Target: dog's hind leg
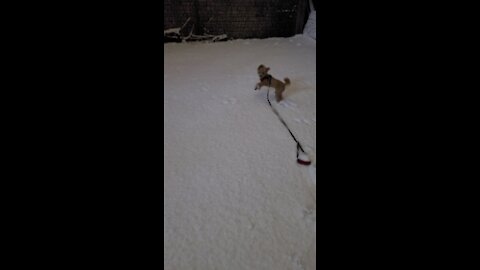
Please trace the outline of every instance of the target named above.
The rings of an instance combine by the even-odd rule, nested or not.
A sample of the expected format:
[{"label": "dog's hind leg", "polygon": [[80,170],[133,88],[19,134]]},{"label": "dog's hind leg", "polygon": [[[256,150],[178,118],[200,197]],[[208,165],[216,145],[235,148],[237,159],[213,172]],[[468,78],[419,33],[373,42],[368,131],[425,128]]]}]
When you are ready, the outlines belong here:
[{"label": "dog's hind leg", "polygon": [[285,87],[282,87],[278,89],[275,89],[275,94],[277,102],[279,102],[283,99],[282,96],[283,93],[285,89]]}]

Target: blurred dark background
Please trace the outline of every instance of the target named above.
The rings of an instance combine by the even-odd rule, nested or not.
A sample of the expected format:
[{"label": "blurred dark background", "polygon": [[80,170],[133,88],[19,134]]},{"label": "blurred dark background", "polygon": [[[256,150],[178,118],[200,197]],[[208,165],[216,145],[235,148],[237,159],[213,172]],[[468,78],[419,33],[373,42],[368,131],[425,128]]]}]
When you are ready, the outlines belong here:
[{"label": "blurred dark background", "polygon": [[[189,17],[190,19],[181,32],[182,35],[188,35],[193,29],[193,34],[198,35],[208,34],[213,35],[218,35],[225,34],[230,38],[253,38],[286,37],[295,35],[302,32],[309,15],[310,9],[308,0],[164,0],[164,30],[172,28],[182,27]],[[314,3],[315,11],[316,7]]]}]

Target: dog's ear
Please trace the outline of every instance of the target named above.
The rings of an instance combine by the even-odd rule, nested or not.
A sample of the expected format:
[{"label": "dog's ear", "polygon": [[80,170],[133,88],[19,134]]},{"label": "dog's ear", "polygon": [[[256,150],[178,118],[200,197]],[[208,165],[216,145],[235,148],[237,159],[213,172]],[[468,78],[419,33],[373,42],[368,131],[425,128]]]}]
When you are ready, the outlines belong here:
[{"label": "dog's ear", "polygon": [[262,64],[256,69],[259,69],[264,68],[264,65]]},{"label": "dog's ear", "polygon": [[266,67],[266,72],[267,72],[271,69],[269,67]]}]

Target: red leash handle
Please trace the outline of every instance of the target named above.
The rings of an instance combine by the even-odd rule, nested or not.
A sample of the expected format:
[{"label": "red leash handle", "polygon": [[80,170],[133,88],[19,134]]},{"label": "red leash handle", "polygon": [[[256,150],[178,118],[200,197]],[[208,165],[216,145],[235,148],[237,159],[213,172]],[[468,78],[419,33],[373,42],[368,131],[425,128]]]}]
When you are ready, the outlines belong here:
[{"label": "red leash handle", "polygon": [[302,165],[306,165],[307,166],[311,164],[311,161],[306,161],[299,159],[297,159],[297,163],[301,164]]}]

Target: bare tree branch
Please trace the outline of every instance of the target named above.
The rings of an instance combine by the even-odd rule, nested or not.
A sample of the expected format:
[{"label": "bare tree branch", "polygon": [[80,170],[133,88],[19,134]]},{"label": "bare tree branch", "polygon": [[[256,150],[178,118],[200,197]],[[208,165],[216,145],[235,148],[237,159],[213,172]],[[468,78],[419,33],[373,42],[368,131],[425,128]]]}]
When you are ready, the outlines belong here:
[{"label": "bare tree branch", "polygon": [[226,34],[216,35],[207,34],[199,35],[193,34],[195,27],[195,23],[193,24],[191,29],[188,35],[186,36],[182,36],[181,32],[185,27],[190,20],[190,16],[186,21],[182,26],[183,27],[172,28],[165,30],[164,31],[164,37],[165,37],[171,41],[182,41],[180,42],[194,41],[209,40],[213,42],[220,41],[228,38]]}]

